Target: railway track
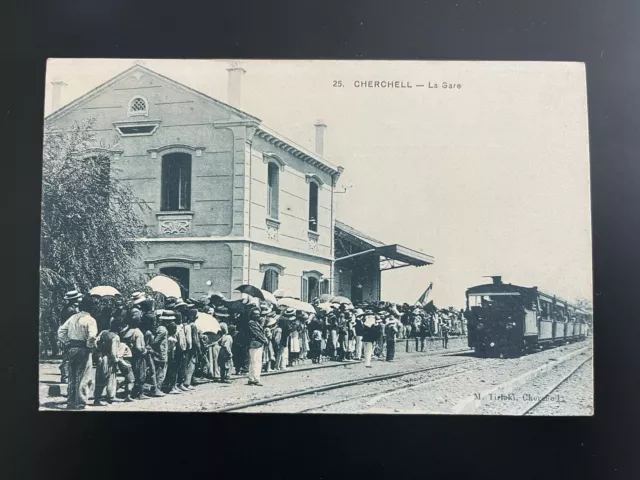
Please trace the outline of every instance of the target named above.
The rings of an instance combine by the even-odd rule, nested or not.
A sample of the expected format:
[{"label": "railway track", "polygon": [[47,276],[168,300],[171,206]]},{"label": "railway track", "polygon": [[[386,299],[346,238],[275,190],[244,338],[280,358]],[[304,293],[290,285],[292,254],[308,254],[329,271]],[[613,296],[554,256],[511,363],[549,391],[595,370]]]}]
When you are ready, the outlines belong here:
[{"label": "railway track", "polygon": [[571,369],[568,374],[564,375],[560,380],[555,382],[546,390],[544,394],[539,396],[535,401],[522,411],[519,415],[522,416],[526,416],[542,403],[545,399],[555,391],[577,372],[582,366],[593,358],[592,354],[582,361],[576,366]]},{"label": "railway track", "polygon": [[[272,404],[295,398],[318,393],[388,380],[410,375],[431,371],[439,370],[450,367],[471,363],[475,359],[464,359],[466,360],[452,362],[442,365],[434,366],[387,374],[376,375],[368,377],[345,381],[332,383],[307,389],[295,391],[290,393],[272,396],[241,404],[214,409],[213,412],[233,412],[240,411],[255,407]],[[377,395],[384,394],[390,394],[394,392],[399,392],[408,388],[413,388],[431,383],[428,381],[417,384],[411,384],[393,388],[383,391],[370,392],[352,396],[297,411],[294,413],[305,413],[313,411],[337,404]],[[466,372],[457,372],[456,374],[439,378],[433,381],[440,381]]]},{"label": "railway track", "polygon": [[469,371],[469,369],[459,372],[434,379],[391,388],[381,391],[364,393],[333,401],[295,412],[296,413],[310,413],[321,410],[328,407],[343,403],[364,399],[369,397],[373,397],[367,404],[367,408],[371,408],[382,399],[411,390],[427,387],[441,382],[450,380]]}]

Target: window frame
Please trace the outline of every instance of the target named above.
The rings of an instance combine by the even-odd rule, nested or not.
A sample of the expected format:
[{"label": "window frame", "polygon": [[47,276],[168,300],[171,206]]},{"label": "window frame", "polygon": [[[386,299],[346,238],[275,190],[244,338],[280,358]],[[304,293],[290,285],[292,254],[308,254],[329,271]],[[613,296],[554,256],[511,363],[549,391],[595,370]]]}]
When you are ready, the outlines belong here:
[{"label": "window frame", "polygon": [[[262,289],[271,292],[269,293],[274,293],[279,287],[279,283],[280,273],[277,269],[273,268],[267,268],[264,272],[263,280],[262,285]],[[271,286],[272,288],[270,289],[267,281],[270,275],[271,277],[271,281],[272,285]],[[273,284],[274,282],[275,286]]]},{"label": "window frame", "polygon": [[[193,204],[193,156],[191,152],[183,151],[177,151],[173,150],[162,154],[160,157],[160,177],[161,181],[160,190],[160,212],[173,212],[186,213],[190,212]],[[188,190],[185,194],[187,204],[186,208],[181,209],[180,206],[181,197],[180,188],[183,183],[178,180],[178,196],[176,204],[177,208],[170,208],[173,204],[165,200],[166,195],[165,168],[165,158],[168,161],[171,156],[176,156],[176,158],[188,158],[188,164],[189,176],[187,186]]]},{"label": "window frame", "polygon": [[[321,186],[318,182],[314,180],[309,180],[308,199],[308,231],[318,234],[319,232],[319,204],[320,190]],[[315,187],[315,212],[312,212],[312,192]],[[312,213],[315,213],[315,228],[312,228]]]},{"label": "window frame", "polygon": [[[301,300],[310,304],[313,300],[321,295],[322,285],[325,279],[324,275],[318,271],[313,270],[311,271],[304,271],[301,278]],[[317,284],[317,296],[312,297],[309,288],[310,284],[309,279],[314,279]]]},{"label": "window frame", "polygon": [[[140,95],[136,95],[129,100],[127,111],[127,115],[130,117],[141,116],[148,116],[149,112],[149,102],[145,97]],[[132,110],[133,105],[136,100],[143,100],[145,107],[144,111],[136,111]]]},{"label": "window frame", "polygon": [[[279,204],[280,182],[280,175],[281,167],[276,162],[270,161],[267,164],[267,204],[266,209],[267,217],[275,220],[279,220]],[[275,185],[271,185],[272,175],[275,179]]]}]

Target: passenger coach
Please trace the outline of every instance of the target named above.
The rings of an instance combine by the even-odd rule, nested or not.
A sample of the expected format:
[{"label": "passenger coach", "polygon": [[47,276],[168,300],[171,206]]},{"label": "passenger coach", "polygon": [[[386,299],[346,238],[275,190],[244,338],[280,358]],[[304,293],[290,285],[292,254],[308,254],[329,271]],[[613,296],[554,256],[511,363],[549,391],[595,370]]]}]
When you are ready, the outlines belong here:
[{"label": "passenger coach", "polygon": [[491,284],[480,285],[469,288],[466,293],[467,304],[465,314],[468,324],[468,345],[475,350],[476,354],[483,356],[498,356],[502,358],[509,356],[517,356],[531,352],[534,348],[545,345],[556,344],[585,340],[587,335],[589,313],[557,297],[541,292],[535,287],[525,287],[503,283],[500,276],[494,276]]}]

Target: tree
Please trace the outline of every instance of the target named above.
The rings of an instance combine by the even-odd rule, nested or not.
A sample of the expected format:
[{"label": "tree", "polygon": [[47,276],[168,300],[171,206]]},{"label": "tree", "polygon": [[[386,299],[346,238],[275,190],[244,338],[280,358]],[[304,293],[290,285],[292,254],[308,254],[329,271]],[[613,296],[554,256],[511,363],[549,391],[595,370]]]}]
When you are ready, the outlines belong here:
[{"label": "tree", "polygon": [[593,310],[592,302],[589,300],[581,297],[576,299],[574,303],[578,308],[587,312],[591,313]]},{"label": "tree", "polygon": [[[58,346],[55,340],[58,309],[65,291],[78,289],[84,292],[97,285],[112,285],[126,295],[141,284],[145,278],[135,270],[135,263],[139,258],[140,243],[132,240],[144,234],[146,228],[140,216],[141,209],[150,208],[135,196],[129,186],[115,178],[109,157],[97,148],[97,143],[92,120],[62,131],[45,126],[43,156],[43,180],[41,217],[40,308],[40,337],[56,355]],[[96,153],[88,156],[81,154],[93,148]]]}]

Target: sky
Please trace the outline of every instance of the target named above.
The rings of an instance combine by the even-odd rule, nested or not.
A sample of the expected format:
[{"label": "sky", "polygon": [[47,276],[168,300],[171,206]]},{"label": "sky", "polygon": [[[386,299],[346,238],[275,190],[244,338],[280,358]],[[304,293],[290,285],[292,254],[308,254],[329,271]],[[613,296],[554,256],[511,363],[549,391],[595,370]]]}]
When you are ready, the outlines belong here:
[{"label": "sky", "polygon": [[[466,288],[488,282],[483,276],[502,275],[504,282],[534,287],[566,299],[592,298],[592,279],[587,108],[584,64],[574,63],[512,62],[350,61],[289,61],[237,60],[246,71],[242,81],[241,109],[262,120],[265,125],[313,152],[316,120],[325,122],[324,158],[345,168],[339,184],[336,203],[337,219],[386,243],[400,244],[436,257],[434,265],[386,271],[382,276],[382,300],[413,303],[433,281],[431,298],[437,306],[464,307]],[[62,104],[67,104],[136,63],[134,59],[50,59],[47,66],[45,115],[51,112],[51,81],[65,81]],[[227,102],[227,70],[234,60],[141,60],[146,67],[218,99]],[[355,82],[398,81],[413,88],[365,88],[355,86]],[[443,82],[462,87],[442,89]]]}]

